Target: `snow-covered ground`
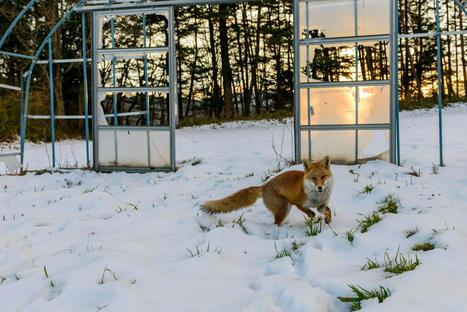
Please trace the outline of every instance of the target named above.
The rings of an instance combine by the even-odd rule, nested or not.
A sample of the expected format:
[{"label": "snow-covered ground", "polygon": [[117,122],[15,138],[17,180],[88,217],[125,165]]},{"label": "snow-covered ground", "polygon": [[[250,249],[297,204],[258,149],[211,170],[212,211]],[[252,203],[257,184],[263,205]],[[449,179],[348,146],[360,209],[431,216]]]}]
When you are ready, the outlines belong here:
[{"label": "snow-covered ground", "polygon": [[[102,174],[79,170],[64,173],[18,176],[0,176],[0,311],[340,311],[349,311],[349,304],[338,301],[337,296],[353,297],[349,285],[358,285],[370,291],[385,286],[392,294],[380,305],[376,299],[364,301],[361,309],[368,311],[467,311],[467,161],[467,105],[459,104],[444,111],[445,161],[447,166],[434,173],[434,165],[438,160],[436,110],[401,113],[402,168],[378,160],[359,166],[333,166],[335,184],[330,206],[333,212],[332,229],[326,225],[318,236],[307,236],[302,212],[294,208],[281,228],[273,225],[273,217],[259,200],[253,207],[220,216],[207,216],[200,213],[199,206],[203,201],[224,196],[244,187],[261,184],[265,177],[273,175],[278,163],[273,147],[288,159],[292,154],[290,124],[263,121],[188,128],[177,131],[177,158],[180,169],[174,173],[127,174],[123,173]],[[380,269],[360,270],[370,257],[383,265],[385,254],[392,258],[398,252],[415,261],[416,254],[421,263],[415,270],[396,275]],[[390,194],[400,199],[399,214],[382,214],[382,220],[361,234],[357,221],[377,209],[381,201]],[[63,166],[73,167],[84,163],[84,142],[66,141],[58,144],[57,162]],[[46,144],[27,144],[26,162],[29,169],[45,168],[50,165]],[[414,244],[432,243],[435,248],[425,252],[412,250]],[[284,249],[291,250],[294,243],[300,247],[288,256],[276,259],[276,254]],[[369,194],[360,194],[366,185],[376,186]],[[349,243],[347,231],[354,231],[354,241]],[[420,177],[409,175],[410,171],[420,171]],[[298,165],[284,170],[302,168]],[[407,238],[409,230],[416,233]]]}]

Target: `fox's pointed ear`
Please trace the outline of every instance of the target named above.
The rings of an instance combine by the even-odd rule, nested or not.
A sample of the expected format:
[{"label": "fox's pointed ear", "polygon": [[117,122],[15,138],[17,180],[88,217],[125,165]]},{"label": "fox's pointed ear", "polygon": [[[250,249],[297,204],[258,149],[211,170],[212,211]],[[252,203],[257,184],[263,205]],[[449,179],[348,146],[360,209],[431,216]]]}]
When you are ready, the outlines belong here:
[{"label": "fox's pointed ear", "polygon": [[330,160],[329,156],[325,156],[321,162],[325,168],[329,168],[330,166]]},{"label": "fox's pointed ear", "polygon": [[312,162],[308,160],[304,159],[306,160],[303,160],[303,163],[305,171],[307,171],[311,170],[312,166]]}]

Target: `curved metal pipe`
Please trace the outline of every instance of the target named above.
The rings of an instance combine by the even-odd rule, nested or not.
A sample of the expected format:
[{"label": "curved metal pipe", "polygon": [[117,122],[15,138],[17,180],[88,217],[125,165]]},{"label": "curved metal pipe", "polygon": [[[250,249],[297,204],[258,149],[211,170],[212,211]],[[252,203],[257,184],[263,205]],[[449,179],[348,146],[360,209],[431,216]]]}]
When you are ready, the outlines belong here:
[{"label": "curved metal pipe", "polygon": [[25,137],[27,121],[28,105],[30,84],[33,71],[38,58],[47,43],[52,36],[63,23],[77,8],[82,6],[85,0],[81,0],[70,9],[51,30],[42,43],[36,53],[28,71],[26,86],[25,93],[25,97],[23,115],[21,118],[24,118],[23,123],[21,134],[21,146],[22,150],[24,149]]},{"label": "curved metal pipe", "polygon": [[6,40],[6,39],[16,25],[23,16],[30,8],[36,1],[37,0],[31,0],[26,6],[15,19],[12,23],[8,28],[4,35],[2,37],[0,41],[0,50],[1,48]]},{"label": "curved metal pipe", "polygon": [[463,9],[463,11],[467,16],[467,4],[466,2],[465,6],[460,2],[458,1],[460,0],[454,0],[455,3],[459,6],[462,11]]}]

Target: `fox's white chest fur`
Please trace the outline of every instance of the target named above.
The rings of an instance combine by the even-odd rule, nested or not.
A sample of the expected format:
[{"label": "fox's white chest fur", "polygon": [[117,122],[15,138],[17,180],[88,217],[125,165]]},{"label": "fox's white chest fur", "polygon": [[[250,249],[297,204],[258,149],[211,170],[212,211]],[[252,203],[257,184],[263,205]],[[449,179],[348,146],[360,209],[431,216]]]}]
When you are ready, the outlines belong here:
[{"label": "fox's white chest fur", "polygon": [[304,206],[308,208],[318,208],[325,207],[328,205],[330,198],[333,186],[333,179],[332,177],[325,181],[324,189],[320,192],[317,190],[315,185],[312,181],[305,179],[304,182],[304,191],[308,198]]}]

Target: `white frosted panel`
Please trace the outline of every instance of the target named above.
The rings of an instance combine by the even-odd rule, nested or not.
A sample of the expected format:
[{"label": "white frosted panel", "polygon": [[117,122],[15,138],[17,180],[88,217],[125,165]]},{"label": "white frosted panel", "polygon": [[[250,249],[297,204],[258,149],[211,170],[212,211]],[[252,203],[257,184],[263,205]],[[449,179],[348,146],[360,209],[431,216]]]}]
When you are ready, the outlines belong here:
[{"label": "white frosted panel", "polygon": [[117,130],[117,151],[118,155],[117,164],[118,166],[135,167],[148,167],[148,159],[147,136],[147,131],[121,130]]},{"label": "white frosted panel", "polygon": [[389,123],[390,111],[390,86],[369,86],[367,87],[359,87],[359,104],[358,108],[359,112],[359,124],[370,124]]},{"label": "white frosted panel", "polygon": [[389,130],[359,130],[358,133],[359,140],[359,144],[358,149],[359,149],[358,158],[361,159],[375,158],[384,160],[389,161]]},{"label": "white frosted panel", "polygon": [[170,132],[166,131],[151,131],[150,134],[150,151],[151,167],[160,167],[158,168],[170,167]]},{"label": "white frosted panel", "polygon": [[[327,155],[331,158],[331,162],[338,164],[355,163],[355,131],[351,130],[346,130],[344,131],[310,131],[311,149],[311,157],[313,161],[321,159]],[[302,158],[307,160],[309,157],[309,142],[308,131],[302,131],[301,136]]]},{"label": "white frosted panel", "polygon": [[307,5],[303,2],[300,3],[300,29],[301,39],[305,39],[307,31],[307,20],[308,24],[309,38],[326,37],[338,37],[355,36],[355,25],[354,0],[314,0],[308,2],[308,21],[307,18]]},{"label": "white frosted panel", "polygon": [[[328,82],[351,81],[355,80],[355,71],[356,73],[355,45],[350,43],[344,43],[340,44],[310,45],[300,47],[300,64],[301,82]],[[309,61],[309,69],[307,72],[307,57]]]},{"label": "white frosted panel", "polygon": [[110,131],[98,130],[98,143],[99,141],[98,149],[99,165],[104,166],[115,166],[115,131]]},{"label": "white frosted panel", "polygon": [[309,97],[307,89],[301,89],[300,97],[301,109],[301,125],[308,125],[308,99],[310,104],[310,117],[311,125],[338,124],[355,124],[356,120],[355,103],[355,87],[339,87],[337,88],[313,88],[309,89]]},{"label": "white frosted panel", "polygon": [[357,0],[358,35],[361,36],[367,35],[371,35],[390,34],[390,0]]}]

